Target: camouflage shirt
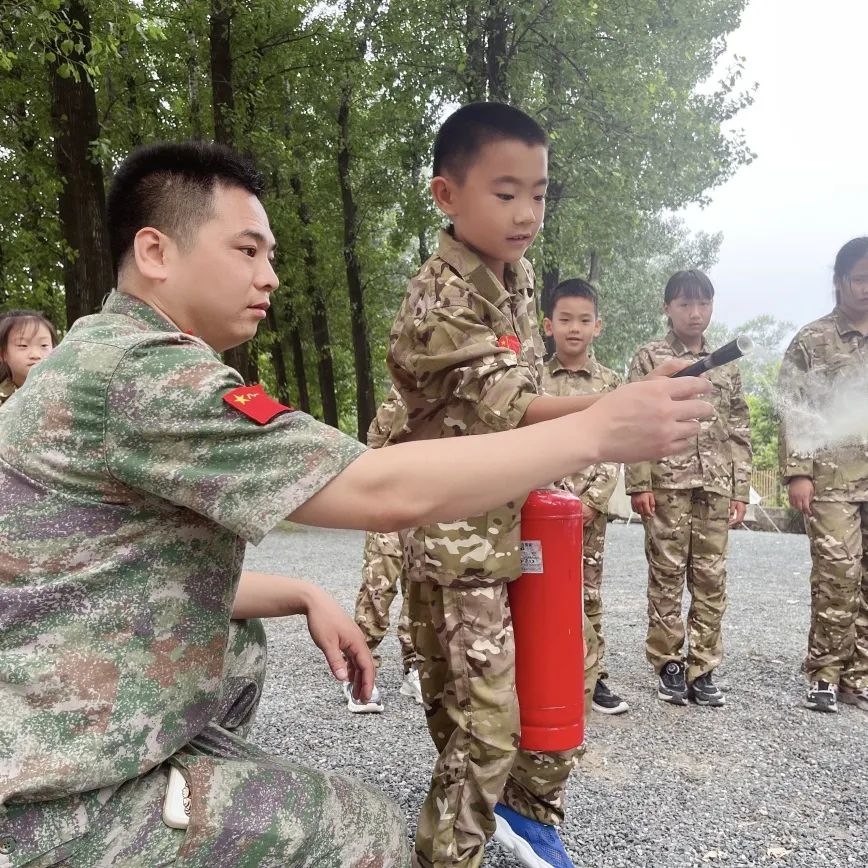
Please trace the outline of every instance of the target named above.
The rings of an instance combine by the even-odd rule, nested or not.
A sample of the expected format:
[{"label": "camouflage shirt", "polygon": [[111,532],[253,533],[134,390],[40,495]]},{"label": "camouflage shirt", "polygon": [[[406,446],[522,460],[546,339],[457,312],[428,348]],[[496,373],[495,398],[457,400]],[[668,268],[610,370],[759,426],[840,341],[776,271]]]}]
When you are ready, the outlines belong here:
[{"label": "camouflage shirt", "polygon": [[[739,370],[735,362],[711,370],[707,375],[715,390],[706,398],[714,406],[715,416],[701,422],[701,429],[691,449],[658,461],[633,464],[625,466],[626,489],[630,494],[660,489],[678,489],[699,488],[747,503],[749,498],[752,455],[749,412],[742,390]],[[638,350],[631,363],[629,381],[639,380],[668,359],[698,360],[709,352],[704,339],[699,353],[690,352],[671,330],[664,339],[650,342]]]},{"label": "camouflage shirt", "polygon": [[0,406],[2,406],[11,396],[17,389],[17,388],[11,378],[8,378],[0,382]]},{"label": "camouflage shirt", "polygon": [[[47,815],[59,804],[61,817],[34,824],[34,828],[83,823],[119,783],[150,770],[198,734],[216,711],[231,610],[247,541],[257,544],[278,521],[300,506],[361,453],[361,444],[299,412],[284,413],[261,426],[224,402],[223,396],[244,383],[202,340],[184,334],[147,305],[127,294],[113,293],[100,314],[77,320],[59,347],[30,374],[27,388],[3,412],[0,427],[0,802],[62,799],[44,806]],[[60,797],[87,791],[85,799],[69,801]],[[26,861],[21,844],[15,858]]]},{"label": "camouflage shirt", "polygon": [[[604,393],[617,388],[622,381],[620,376],[591,357],[584,366],[576,370],[567,369],[561,363],[557,355],[553,355],[545,366],[542,383],[543,389],[547,394],[555,396],[568,396]],[[614,463],[601,463],[584,469],[564,479],[561,484],[562,488],[573,493],[600,513],[606,513],[609,501],[617,483],[619,465]]]},{"label": "camouflage shirt", "polygon": [[[474,252],[446,231],[441,231],[438,250],[412,279],[391,331],[388,364],[395,385],[407,409],[406,427],[399,440],[444,438],[509,430],[517,427],[531,402],[541,393],[543,347],[539,332],[533,271],[526,259],[506,267],[504,287]],[[481,516],[421,529],[412,537],[425,547],[411,562],[411,577],[444,584],[479,585],[519,576],[519,503],[510,503]]]},{"label": "camouflage shirt", "polygon": [[[788,431],[788,416],[793,404],[803,406],[809,413],[815,403],[827,403],[830,396],[843,395],[845,405],[852,393],[865,392],[865,384],[868,379],[868,338],[851,323],[837,306],[831,313],[803,327],[794,338],[785,353],[781,368],[779,385],[784,401],[784,408],[780,442],[781,474],[785,482],[798,475],[813,478],[817,500],[868,501],[868,432],[863,432],[862,442],[821,449],[811,452],[799,452],[794,448],[792,432]],[[792,424],[823,425],[823,421],[803,420],[797,416],[791,417]]]},{"label": "camouflage shirt", "polygon": [[379,407],[376,414],[369,427],[367,434],[367,444],[369,448],[379,448],[389,444],[406,432],[405,426],[406,414],[406,409],[399,393],[393,386],[383,403]]}]

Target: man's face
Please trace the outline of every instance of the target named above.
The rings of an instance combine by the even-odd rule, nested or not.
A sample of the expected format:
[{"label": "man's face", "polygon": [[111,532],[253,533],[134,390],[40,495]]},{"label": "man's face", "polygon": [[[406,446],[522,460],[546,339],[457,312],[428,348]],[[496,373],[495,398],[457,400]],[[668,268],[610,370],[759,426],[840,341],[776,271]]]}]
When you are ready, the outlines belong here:
[{"label": "man's face", "polygon": [[260,323],[265,319],[271,292],[277,288],[279,282],[272,265],[275,242],[265,210],[257,197],[242,189],[217,184],[214,196],[214,216],[200,227],[190,250],[174,248],[169,277],[162,293],[164,305],[175,321],[187,328],[219,352],[246,342],[254,336]]},{"label": "man's face", "polygon": [[593,301],[588,298],[573,296],[558,298],[551,319],[544,318],[544,328],[546,335],[553,337],[557,353],[562,361],[584,357],[591,343],[601,333],[602,323],[596,314]]},{"label": "man's face", "polygon": [[676,335],[683,339],[693,339],[700,338],[708,327],[713,311],[713,300],[709,298],[689,298],[681,295],[664,305],[664,311],[672,322],[672,328]]},{"label": "man's face", "polygon": [[841,281],[838,288],[841,305],[849,316],[860,319],[868,315],[868,257],[862,257],[852,268],[848,276]]},{"label": "man's face", "polygon": [[471,246],[489,267],[497,273],[502,264],[516,262],[523,256],[535,238],[543,222],[547,181],[547,149],[541,145],[528,145],[518,140],[508,139],[491,142],[484,146],[466,172],[462,184],[449,180],[453,205],[447,213],[454,225],[456,238]]}]

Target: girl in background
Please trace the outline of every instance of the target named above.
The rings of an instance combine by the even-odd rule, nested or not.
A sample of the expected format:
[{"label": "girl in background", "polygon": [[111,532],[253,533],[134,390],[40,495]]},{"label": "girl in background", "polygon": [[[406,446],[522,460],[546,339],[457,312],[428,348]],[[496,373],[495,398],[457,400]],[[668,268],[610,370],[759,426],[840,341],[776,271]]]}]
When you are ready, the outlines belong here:
[{"label": "girl in background", "polygon": [[49,320],[39,312],[31,310],[14,310],[0,315],[0,406],[19,388],[23,385],[31,369],[46,357],[57,344],[56,330]]}]

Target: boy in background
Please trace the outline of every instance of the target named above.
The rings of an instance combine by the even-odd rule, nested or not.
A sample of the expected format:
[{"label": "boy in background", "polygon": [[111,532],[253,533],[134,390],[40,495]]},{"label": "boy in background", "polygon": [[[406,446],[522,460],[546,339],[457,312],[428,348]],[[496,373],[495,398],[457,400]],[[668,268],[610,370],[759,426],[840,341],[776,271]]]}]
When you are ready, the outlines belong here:
[{"label": "boy in background", "polygon": [[[621,378],[613,371],[600,364],[590,352],[593,340],[601,334],[602,322],[599,316],[597,293],[593,286],[580,278],[563,281],[555,287],[545,308],[544,333],[554,340],[555,352],[545,366],[542,385],[547,394],[557,396],[582,395],[604,393],[621,386]],[[608,462],[590,466],[563,480],[562,487],[581,499],[583,514],[583,590],[585,614],[596,635],[599,670],[593,689],[592,707],[597,712],[614,715],[628,712],[628,703],[607,687],[608,674],[603,666],[605,647],[602,626],[601,584],[608,504],[617,482],[619,465]]]}]

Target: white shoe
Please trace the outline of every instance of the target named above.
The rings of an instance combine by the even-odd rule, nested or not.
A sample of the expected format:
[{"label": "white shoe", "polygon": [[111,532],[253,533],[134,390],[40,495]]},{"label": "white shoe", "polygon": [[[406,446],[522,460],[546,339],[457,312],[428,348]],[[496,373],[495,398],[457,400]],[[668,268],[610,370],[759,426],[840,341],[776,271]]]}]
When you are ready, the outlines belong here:
[{"label": "white shoe", "polygon": [[384,708],[378,688],[374,685],[370,699],[366,702],[354,699],[350,682],[342,682],[342,689],[347,702],[347,708],[352,713],[382,713]]},{"label": "white shoe", "polygon": [[412,699],[418,704],[423,704],[419,673],[415,666],[405,674],[399,691],[401,695],[406,696]]}]

